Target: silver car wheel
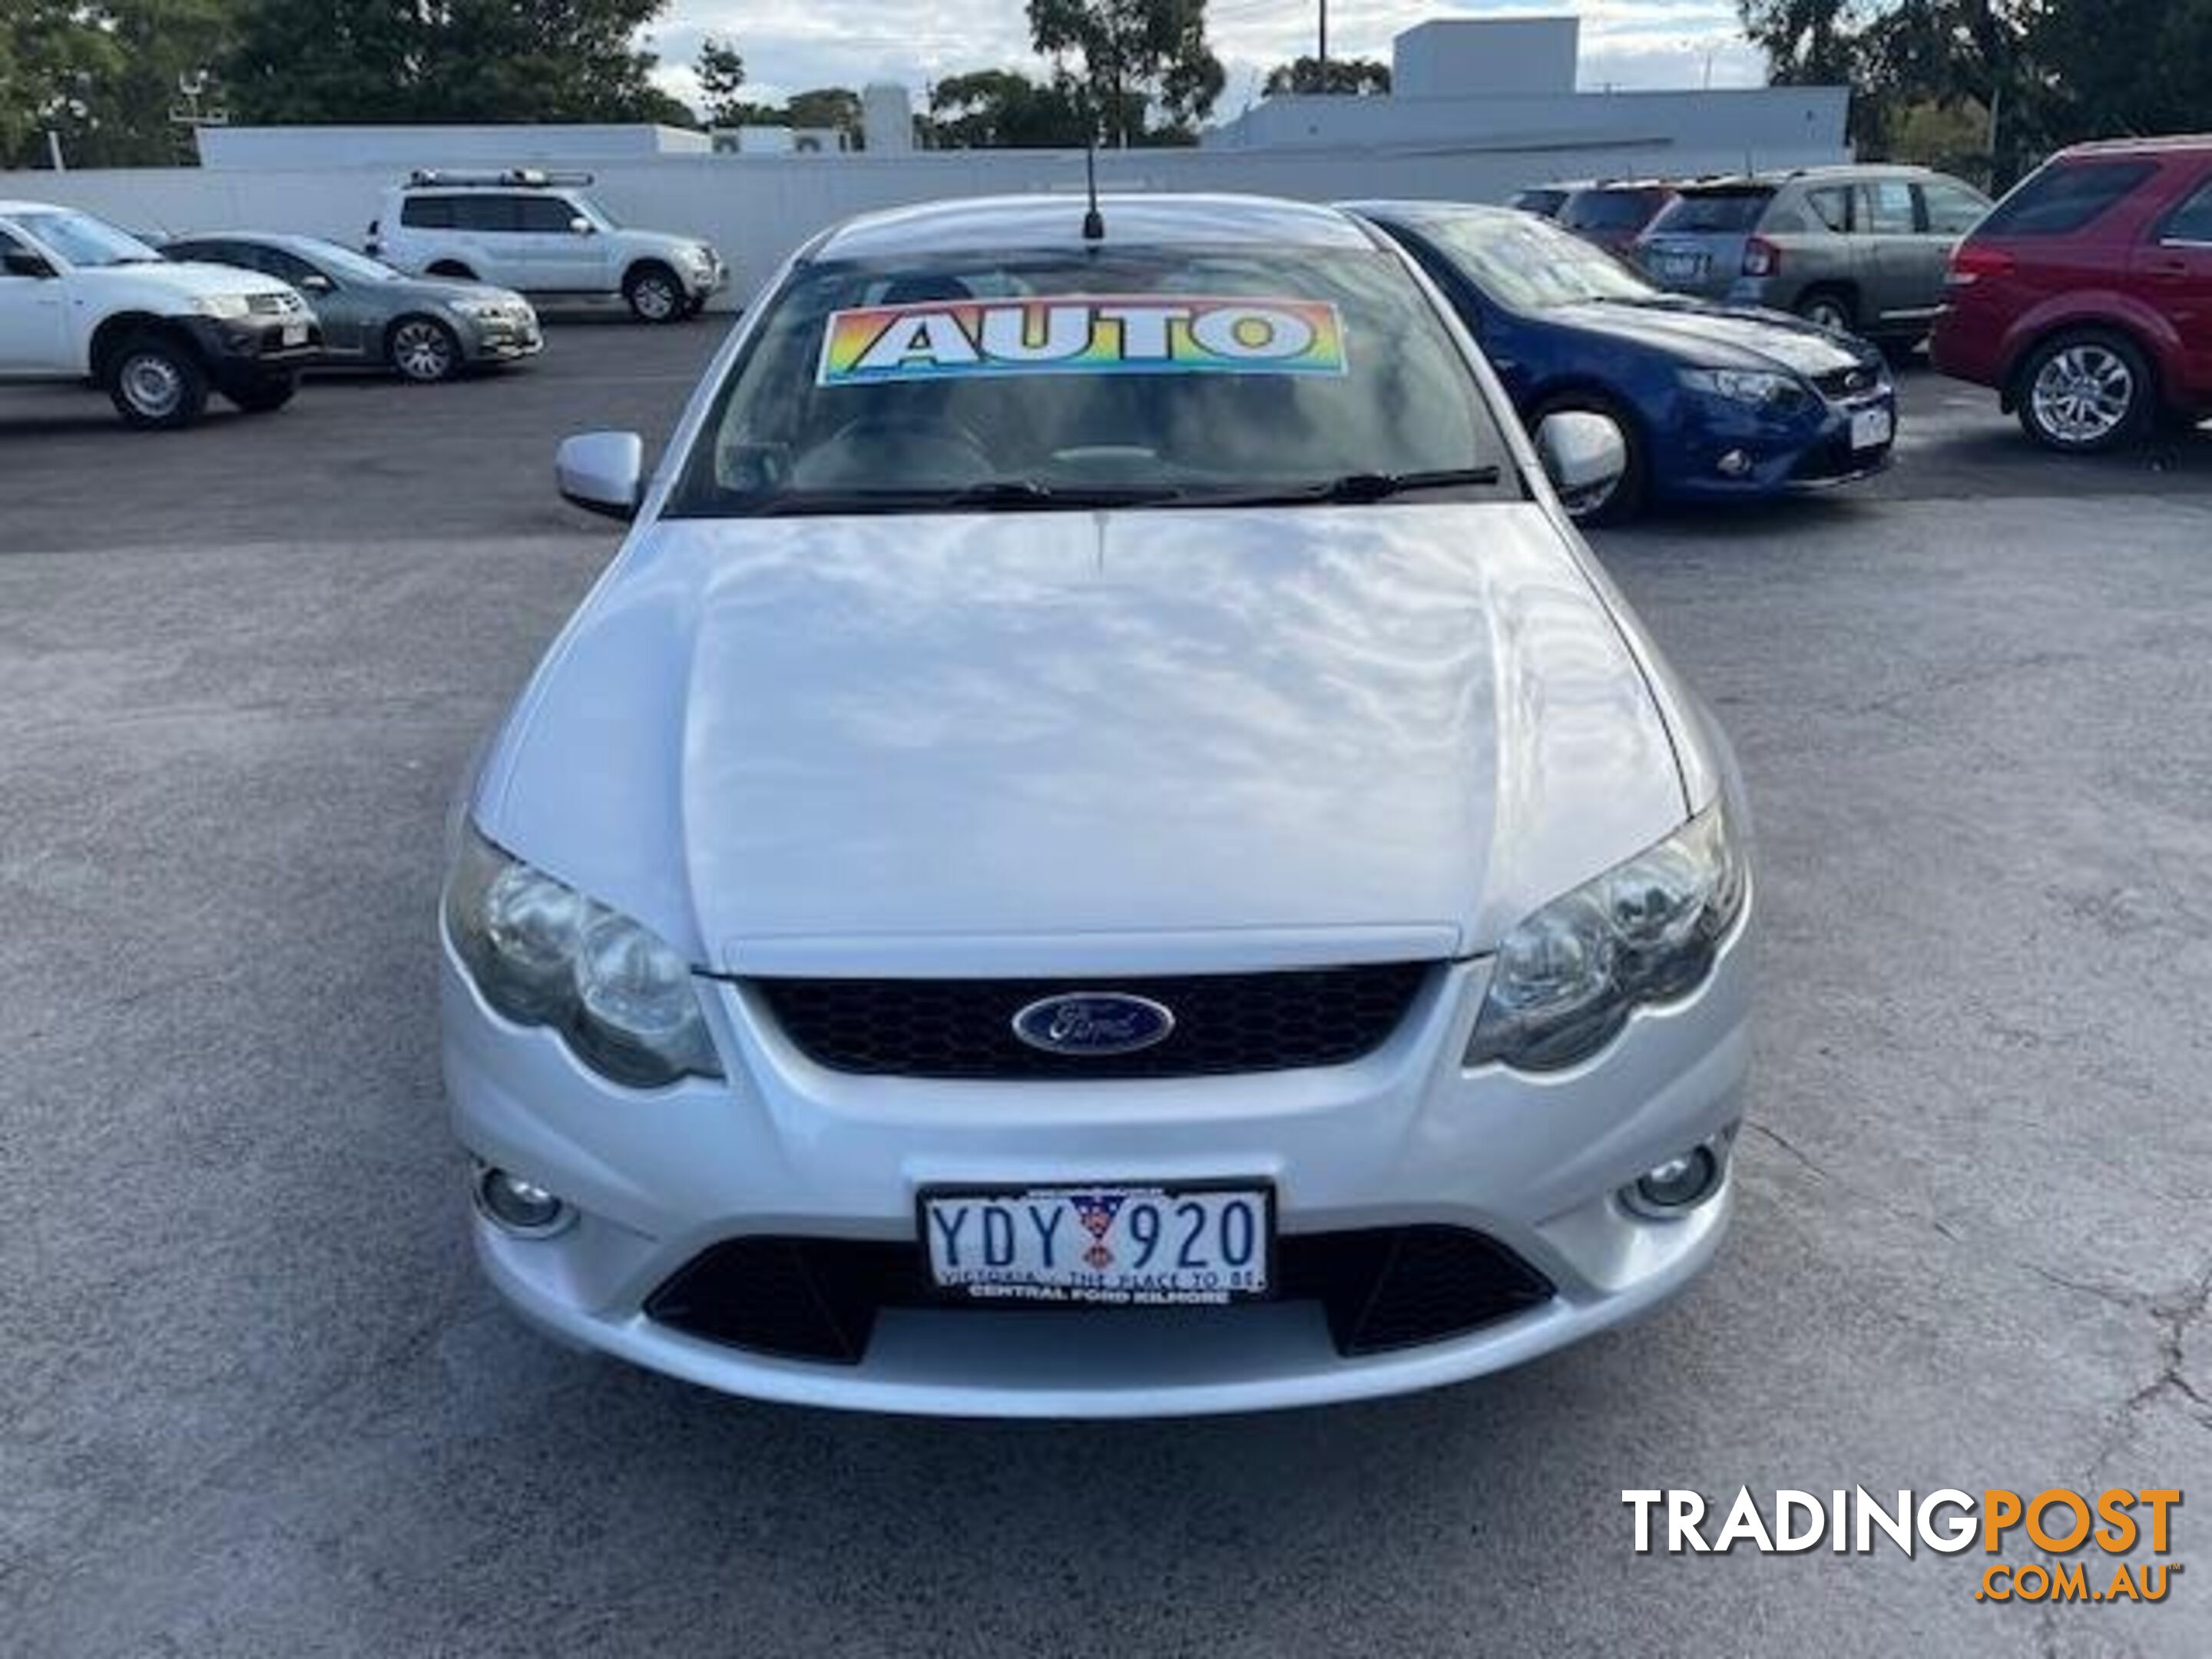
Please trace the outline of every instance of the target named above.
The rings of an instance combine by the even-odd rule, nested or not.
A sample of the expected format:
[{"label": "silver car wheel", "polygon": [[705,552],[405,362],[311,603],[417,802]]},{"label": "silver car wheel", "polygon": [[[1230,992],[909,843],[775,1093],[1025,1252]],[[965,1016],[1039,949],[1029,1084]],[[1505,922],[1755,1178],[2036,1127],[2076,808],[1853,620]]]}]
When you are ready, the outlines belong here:
[{"label": "silver car wheel", "polygon": [[1833,332],[1846,333],[1850,331],[1851,319],[1843,306],[1836,300],[1822,297],[1810,302],[1802,313],[1806,320],[1822,329]]},{"label": "silver car wheel", "polygon": [[2071,446],[2092,445],[2109,437],[2129,420],[2136,399],[2136,378],[2129,364],[2116,353],[2101,345],[2082,343],[2055,353],[2038,371],[2031,389],[2031,404],[2038,425],[2057,443]]},{"label": "silver car wheel", "polygon": [[631,285],[630,301],[634,309],[642,319],[652,322],[666,321],[675,314],[682,301],[675,285],[666,278],[655,275],[639,276]]},{"label": "silver car wheel", "polygon": [[392,349],[393,363],[404,377],[422,383],[447,379],[456,364],[456,346],[443,326],[426,319],[418,319],[404,324],[393,335]]},{"label": "silver car wheel", "polygon": [[117,380],[122,394],[135,412],[149,420],[160,421],[173,415],[185,398],[185,379],[175,364],[165,356],[140,353],[125,360]]}]

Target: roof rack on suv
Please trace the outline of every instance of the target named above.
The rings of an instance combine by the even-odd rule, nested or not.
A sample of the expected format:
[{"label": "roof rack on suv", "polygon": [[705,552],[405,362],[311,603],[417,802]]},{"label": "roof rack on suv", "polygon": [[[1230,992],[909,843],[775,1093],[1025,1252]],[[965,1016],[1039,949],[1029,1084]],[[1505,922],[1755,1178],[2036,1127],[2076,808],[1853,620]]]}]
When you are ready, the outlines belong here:
[{"label": "roof rack on suv", "polygon": [[535,168],[514,168],[494,172],[477,172],[417,168],[410,174],[410,185],[523,187],[585,186],[593,184],[593,174],[585,171],[550,171]]}]

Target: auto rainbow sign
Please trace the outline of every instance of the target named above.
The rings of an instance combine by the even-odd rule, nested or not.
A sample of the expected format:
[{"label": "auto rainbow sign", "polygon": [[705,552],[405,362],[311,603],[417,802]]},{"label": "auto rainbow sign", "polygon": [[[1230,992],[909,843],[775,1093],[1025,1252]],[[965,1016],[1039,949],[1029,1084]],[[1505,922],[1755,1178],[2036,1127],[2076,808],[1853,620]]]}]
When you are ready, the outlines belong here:
[{"label": "auto rainbow sign", "polygon": [[1282,297],[1135,295],[944,301],[835,311],[827,321],[816,380],[823,386],[1010,374],[1249,374],[1342,375],[1346,371],[1345,331],[1336,307],[1328,302]]}]

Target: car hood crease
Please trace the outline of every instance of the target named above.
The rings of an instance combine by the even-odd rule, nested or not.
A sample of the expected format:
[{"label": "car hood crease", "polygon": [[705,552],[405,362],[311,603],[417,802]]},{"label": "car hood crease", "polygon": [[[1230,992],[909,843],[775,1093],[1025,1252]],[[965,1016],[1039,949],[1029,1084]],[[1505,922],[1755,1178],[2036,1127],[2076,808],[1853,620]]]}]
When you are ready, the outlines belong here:
[{"label": "car hood crease", "polygon": [[1529,909],[1670,831],[1684,814],[1670,738],[1620,629],[1545,512],[1533,504],[1448,503],[1286,511],[1202,510],[674,521],[657,525],[579,617],[495,755],[478,811],[514,851],[653,926],[705,966],[731,972],[879,971],[972,959],[1012,973],[1249,965],[1480,952]]}]

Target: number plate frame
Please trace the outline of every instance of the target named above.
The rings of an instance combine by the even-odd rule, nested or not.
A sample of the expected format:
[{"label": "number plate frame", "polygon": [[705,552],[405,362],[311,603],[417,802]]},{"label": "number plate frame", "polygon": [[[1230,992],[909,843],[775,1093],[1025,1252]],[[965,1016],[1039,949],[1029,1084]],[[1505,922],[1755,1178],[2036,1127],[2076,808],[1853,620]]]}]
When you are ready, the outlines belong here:
[{"label": "number plate frame", "polygon": [[[1273,1301],[1279,1297],[1279,1202],[1274,1182],[1270,1179],[1224,1177],[1187,1180],[1035,1181],[1008,1182],[933,1182],[917,1188],[915,1197],[915,1237],[922,1257],[918,1278],[922,1294],[936,1305],[1004,1311],[1042,1309],[1093,1310],[1101,1309],[1187,1306],[1218,1308]],[[1095,1192],[1154,1197],[1169,1205],[1191,1195],[1233,1194],[1257,1198],[1263,1205],[1259,1246],[1266,1282],[1260,1291],[1226,1289],[1221,1300],[1139,1300],[1135,1292],[1079,1292],[1055,1296],[975,1294],[970,1285],[939,1283],[935,1268],[929,1230],[931,1204],[950,1200],[1004,1200],[1037,1195]]]},{"label": "number plate frame", "polygon": [[1893,442],[1895,434],[1895,416],[1893,410],[1887,405],[1877,404],[1853,410],[1850,417],[1851,447],[1856,453],[1879,448]]}]

